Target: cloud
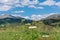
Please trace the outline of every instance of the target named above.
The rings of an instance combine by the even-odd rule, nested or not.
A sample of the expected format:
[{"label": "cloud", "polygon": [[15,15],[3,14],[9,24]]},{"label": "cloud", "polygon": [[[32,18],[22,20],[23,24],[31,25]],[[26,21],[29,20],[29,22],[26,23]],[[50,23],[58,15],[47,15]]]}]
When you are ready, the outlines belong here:
[{"label": "cloud", "polygon": [[31,0],[33,1],[27,0],[22,0],[21,3],[21,4],[25,6],[34,4],[38,4],[40,2],[37,0]]},{"label": "cloud", "polygon": [[15,14],[10,14],[15,17],[19,17],[23,18],[23,16]]},{"label": "cloud", "polygon": [[[37,0],[29,1],[31,0],[0,0],[0,11],[6,11],[14,7],[22,7],[32,5],[38,4],[39,1]],[[4,6],[1,6],[2,5]]]},{"label": "cloud", "polygon": [[48,13],[50,14],[39,15],[41,14],[37,15],[33,15],[30,17],[29,18],[29,19],[37,21],[47,17],[51,15],[57,14],[59,13]]},{"label": "cloud", "polygon": [[18,3],[14,6],[17,7],[25,7],[21,4]]},{"label": "cloud", "polygon": [[29,19],[31,18],[29,16],[26,16],[22,18]]},{"label": "cloud", "polygon": [[44,7],[40,7],[42,6],[38,7],[36,8],[38,9],[44,9]]},{"label": "cloud", "polygon": [[40,6],[38,7],[34,5],[30,5],[27,7],[32,8],[39,9],[43,9],[45,8]]},{"label": "cloud", "polygon": [[15,4],[19,2],[19,0],[0,0],[0,11],[6,11],[14,7]]},{"label": "cloud", "polygon": [[29,8],[35,8],[37,7],[33,5],[29,5]]},{"label": "cloud", "polygon": [[60,6],[60,2],[58,2],[54,5],[59,6]]},{"label": "cloud", "polygon": [[12,8],[12,7],[7,5],[3,5],[1,6],[0,7],[0,11],[6,11]]},{"label": "cloud", "polygon": [[21,11],[16,11],[13,13],[24,13],[26,11],[23,10],[19,10]]},{"label": "cloud", "polygon": [[39,5],[48,6],[56,6],[60,7],[60,2],[57,2],[53,0],[47,0],[41,3],[39,3]]},{"label": "cloud", "polygon": [[45,18],[52,15],[57,14],[59,13],[48,13],[50,14],[39,15],[41,14],[38,15],[34,14],[30,16],[23,16],[15,14],[12,14],[13,16],[20,17],[27,19],[33,20],[37,21]]},{"label": "cloud", "polygon": [[34,5],[36,5],[40,2],[37,0],[31,0],[33,1],[27,0],[22,0],[21,2],[21,6],[20,4],[21,8],[23,6],[28,6],[30,8],[41,9],[43,9],[43,7],[38,7]]},{"label": "cloud", "polygon": [[19,0],[0,0],[0,3],[7,4],[5,5],[10,5],[14,4],[19,3]]},{"label": "cloud", "polygon": [[[39,2],[39,0],[32,0],[31,2],[30,0],[20,0],[20,1],[15,1],[14,3],[15,3],[16,5],[15,5],[16,7],[24,7],[24,6],[27,6],[31,8],[42,8],[43,9],[43,6],[60,6],[60,2],[56,2],[55,0],[47,0],[43,2]],[[40,5],[43,5],[42,7],[38,7],[34,5],[38,5],[39,6]],[[17,2],[18,2],[18,3]],[[16,3],[17,3],[17,4]]]},{"label": "cloud", "polygon": [[[60,7],[60,2],[57,2],[53,0],[47,0],[43,2],[40,2],[39,4],[39,0],[31,0],[33,1],[27,0],[0,0],[0,11],[5,11],[9,10],[14,7],[25,7],[26,6],[30,8],[40,9],[44,9],[44,6],[53,6],[53,5],[58,6]],[[41,6],[42,4],[43,6]],[[40,6],[39,7],[39,5],[40,5]]]},{"label": "cloud", "polygon": [[37,0],[32,0],[34,1],[29,1],[29,4],[38,4],[40,2]]},{"label": "cloud", "polygon": [[42,15],[32,15],[31,18],[32,20],[36,20],[36,21],[41,19],[42,17]]},{"label": "cloud", "polygon": [[52,0],[47,0],[43,2],[38,5],[44,5],[45,6],[46,5],[51,6],[55,5],[56,2]]}]

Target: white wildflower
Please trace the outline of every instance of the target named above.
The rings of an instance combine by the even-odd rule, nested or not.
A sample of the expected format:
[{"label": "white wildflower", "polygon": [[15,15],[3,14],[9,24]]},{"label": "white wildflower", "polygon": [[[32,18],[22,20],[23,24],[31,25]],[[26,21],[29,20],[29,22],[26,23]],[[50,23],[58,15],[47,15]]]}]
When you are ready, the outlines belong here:
[{"label": "white wildflower", "polygon": [[17,33],[16,35],[18,35]]},{"label": "white wildflower", "polygon": [[49,35],[42,35],[42,37],[49,37]]},{"label": "white wildflower", "polygon": [[29,29],[33,29],[37,28],[37,26],[29,26]]},{"label": "white wildflower", "polygon": [[1,26],[3,27],[6,26],[2,24]]},{"label": "white wildflower", "polygon": [[56,31],[59,32],[59,30]]}]

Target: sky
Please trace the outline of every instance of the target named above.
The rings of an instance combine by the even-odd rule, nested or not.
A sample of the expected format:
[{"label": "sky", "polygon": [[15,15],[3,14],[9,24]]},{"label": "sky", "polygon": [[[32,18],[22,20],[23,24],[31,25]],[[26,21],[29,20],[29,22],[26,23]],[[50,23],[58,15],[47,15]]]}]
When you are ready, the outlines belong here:
[{"label": "sky", "polygon": [[59,13],[60,15],[60,0],[0,0],[0,16],[1,14],[5,14],[18,15],[25,16],[25,18],[34,17],[32,18],[36,17],[40,17],[40,18],[44,16],[44,17],[48,15],[55,14]]}]

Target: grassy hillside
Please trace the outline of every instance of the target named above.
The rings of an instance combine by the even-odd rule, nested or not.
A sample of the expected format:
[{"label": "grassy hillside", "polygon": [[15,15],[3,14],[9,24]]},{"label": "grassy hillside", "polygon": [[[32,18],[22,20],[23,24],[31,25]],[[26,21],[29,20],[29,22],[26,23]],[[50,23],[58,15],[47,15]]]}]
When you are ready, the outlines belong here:
[{"label": "grassy hillside", "polygon": [[[46,25],[42,22],[37,22],[33,21],[35,22],[25,24],[23,25],[18,25],[22,23],[13,23],[15,24],[6,23],[5,25],[3,24],[0,25],[0,40],[60,40],[60,27],[58,26],[53,27],[48,25]],[[32,27],[33,27],[33,28],[32,29]]]},{"label": "grassy hillside", "polygon": [[45,19],[47,20],[43,20],[43,23],[47,25],[54,26],[58,26],[56,25],[60,26],[60,19]]}]

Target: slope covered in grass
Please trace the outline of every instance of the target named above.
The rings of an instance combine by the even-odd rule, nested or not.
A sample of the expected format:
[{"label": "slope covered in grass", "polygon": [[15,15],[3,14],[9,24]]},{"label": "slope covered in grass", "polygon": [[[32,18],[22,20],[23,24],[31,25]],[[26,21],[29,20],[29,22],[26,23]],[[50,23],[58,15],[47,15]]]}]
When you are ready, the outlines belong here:
[{"label": "slope covered in grass", "polygon": [[[39,22],[33,22],[32,24],[28,23],[30,24],[21,25],[9,24],[7,22],[6,27],[2,26],[3,27],[0,26],[1,27],[0,30],[0,40],[60,40],[60,27],[54,27],[47,25],[43,24],[45,23]],[[36,28],[29,28],[29,27],[33,26],[32,27],[36,26]]]}]

